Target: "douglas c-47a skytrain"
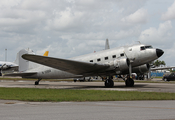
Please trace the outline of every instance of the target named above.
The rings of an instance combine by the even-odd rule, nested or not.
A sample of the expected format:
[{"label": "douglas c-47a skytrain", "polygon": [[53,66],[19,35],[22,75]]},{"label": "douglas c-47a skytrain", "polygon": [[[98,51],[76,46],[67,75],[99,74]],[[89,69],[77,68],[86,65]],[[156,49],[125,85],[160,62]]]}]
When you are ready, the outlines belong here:
[{"label": "douglas c-47a skytrain", "polygon": [[126,46],[117,48],[109,49],[98,52],[93,53],[72,58],[68,59],[55,58],[51,57],[36,55],[29,53],[25,50],[21,50],[18,54],[17,59],[19,66],[19,72],[15,73],[7,74],[4,75],[7,76],[21,76],[25,78],[36,78],[39,80],[35,82],[35,85],[38,85],[40,80],[43,79],[54,79],[75,78],[79,78],[90,76],[98,76],[105,77],[105,86],[108,87],[113,87],[114,85],[113,79],[112,75],[128,75],[128,77],[125,81],[126,86],[134,86],[134,82],[132,78],[130,77],[131,73],[146,72],[150,69],[149,63],[155,60],[161,56],[162,56],[164,52],[160,49],[156,49],[149,45],[140,44],[138,45]]}]

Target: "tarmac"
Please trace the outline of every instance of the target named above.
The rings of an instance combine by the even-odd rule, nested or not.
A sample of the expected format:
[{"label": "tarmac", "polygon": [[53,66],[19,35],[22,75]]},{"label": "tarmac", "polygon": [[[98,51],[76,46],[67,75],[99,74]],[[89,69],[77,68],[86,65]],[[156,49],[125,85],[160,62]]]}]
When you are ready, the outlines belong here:
[{"label": "tarmac", "polygon": [[175,101],[167,100],[169,101],[115,101],[83,102],[33,102],[29,102],[4,100],[0,100],[0,119],[3,120],[175,120]]},{"label": "tarmac", "polygon": [[94,82],[96,81],[90,82],[82,82],[64,81],[51,82],[49,81],[40,81],[40,84],[38,85],[34,85],[34,81],[24,81],[6,80],[0,80],[0,87],[11,87],[28,88],[37,88],[54,89],[77,89],[94,90],[108,90],[125,91],[135,91],[152,92],[164,92],[175,93],[175,84],[174,80],[171,84],[171,82],[165,82],[160,79],[154,79],[154,81],[158,81],[161,83],[140,83],[136,81],[134,87],[125,87],[125,83],[123,82],[114,82],[114,87],[112,88],[105,88],[104,86],[104,82]]},{"label": "tarmac", "polygon": [[[90,120],[88,119],[97,120],[104,120],[108,119],[113,120],[144,120],[175,120],[175,100],[159,101],[109,101],[87,102],[28,102],[9,100],[0,100],[0,120],[29,120],[33,119],[42,120],[46,120],[50,119],[55,120]],[[39,88],[54,89],[75,89],[98,90],[106,90],[129,91],[136,91],[159,92],[166,92],[175,93],[175,82],[164,82],[160,80],[154,80],[157,81],[161,81],[161,83],[143,83],[135,82],[135,87],[125,87],[124,82],[115,82],[113,88],[104,88],[104,82],[94,82],[96,81],[90,82],[67,82],[59,81],[57,82],[41,81],[39,85],[34,85],[34,81],[22,81],[4,80],[0,80],[0,87],[9,87],[32,88],[36,88],[41,89]]]}]

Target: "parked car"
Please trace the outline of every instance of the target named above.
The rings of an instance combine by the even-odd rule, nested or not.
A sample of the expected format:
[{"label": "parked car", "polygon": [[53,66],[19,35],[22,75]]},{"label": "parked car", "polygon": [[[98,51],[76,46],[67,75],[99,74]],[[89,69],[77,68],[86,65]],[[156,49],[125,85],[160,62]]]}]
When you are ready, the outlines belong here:
[{"label": "parked car", "polygon": [[175,73],[172,73],[168,75],[164,75],[162,79],[165,81],[170,81],[175,80]]}]

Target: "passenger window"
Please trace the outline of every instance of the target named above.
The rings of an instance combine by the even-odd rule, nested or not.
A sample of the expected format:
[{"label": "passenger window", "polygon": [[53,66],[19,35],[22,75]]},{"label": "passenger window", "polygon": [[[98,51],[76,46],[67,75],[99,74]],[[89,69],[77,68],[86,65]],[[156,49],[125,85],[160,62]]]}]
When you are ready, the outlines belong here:
[{"label": "passenger window", "polygon": [[96,60],[98,61],[98,62],[102,60],[100,58]]},{"label": "passenger window", "polygon": [[124,53],[121,53],[120,55],[121,57],[124,56]]},{"label": "passenger window", "polygon": [[105,60],[108,60],[108,57],[105,57]]},{"label": "passenger window", "polygon": [[90,60],[90,62],[93,62],[93,60]]},{"label": "passenger window", "polygon": [[113,55],[112,58],[116,58],[116,55]]}]

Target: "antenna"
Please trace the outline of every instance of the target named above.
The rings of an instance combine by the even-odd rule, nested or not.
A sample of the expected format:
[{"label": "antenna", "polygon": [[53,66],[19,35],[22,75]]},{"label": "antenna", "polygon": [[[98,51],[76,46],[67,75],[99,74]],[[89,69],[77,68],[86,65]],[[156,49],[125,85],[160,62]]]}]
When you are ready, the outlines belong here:
[{"label": "antenna", "polygon": [[139,41],[135,41],[138,42],[140,44],[142,43]]}]

